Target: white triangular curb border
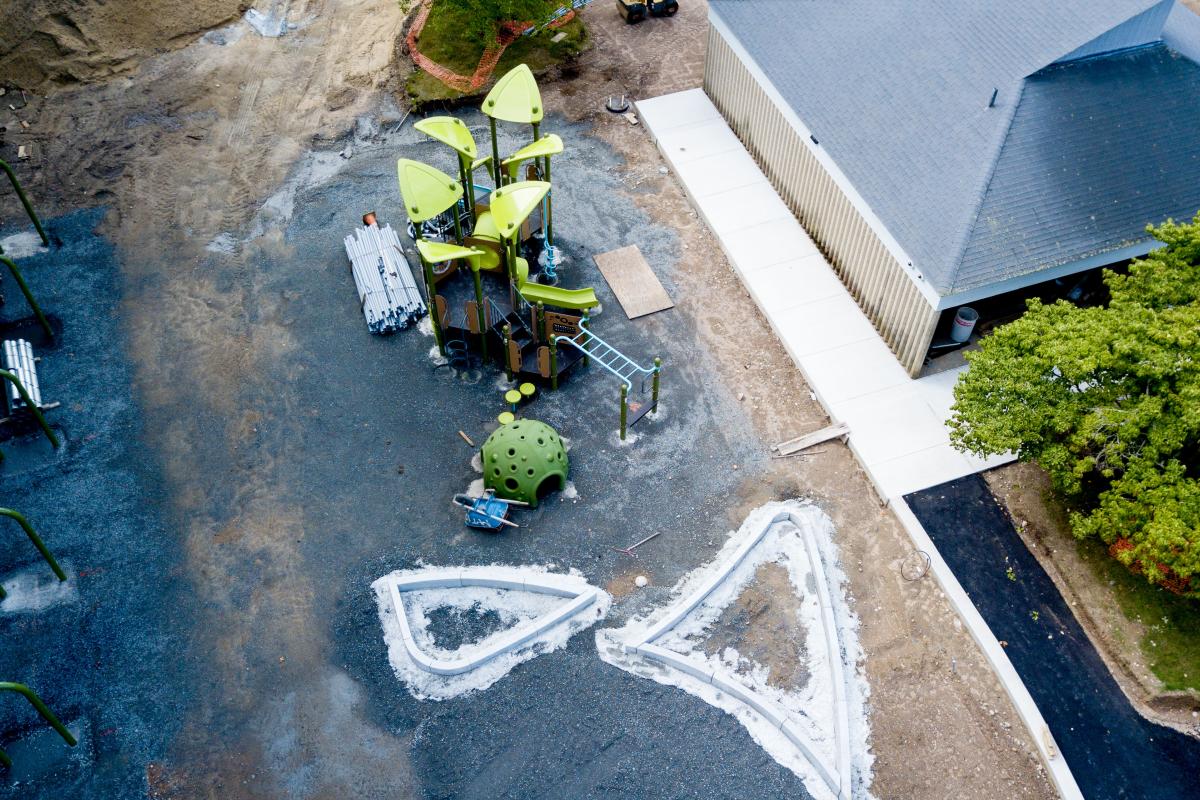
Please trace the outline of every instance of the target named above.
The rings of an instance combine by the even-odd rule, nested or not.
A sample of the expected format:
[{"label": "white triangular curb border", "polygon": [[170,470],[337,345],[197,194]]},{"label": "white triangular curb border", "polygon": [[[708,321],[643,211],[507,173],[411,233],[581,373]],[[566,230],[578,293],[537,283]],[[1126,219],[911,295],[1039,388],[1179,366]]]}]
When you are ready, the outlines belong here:
[{"label": "white triangular curb border", "polygon": [[[581,577],[491,566],[444,568],[430,567],[398,577],[385,577],[406,652],[414,663],[426,672],[446,676],[459,675],[478,668],[499,656],[518,649],[552,628],[570,619],[599,600],[602,592]],[[403,601],[403,592],[424,589],[474,587],[519,590],[561,597],[571,600],[548,613],[511,628],[487,647],[475,653],[469,658],[435,658],[421,649],[414,638]]]},{"label": "white triangular curb border", "polygon": [[[640,635],[623,642],[624,652],[641,656],[682,672],[735,698],[781,732],[815,769],[829,789],[840,800],[851,799],[852,767],[850,752],[847,689],[837,625],[832,606],[825,565],[808,521],[790,511],[782,511],[766,520],[693,592],[680,598],[662,618]],[[836,756],[832,765],[818,754],[810,739],[789,717],[788,712],[772,700],[741,684],[734,676],[723,670],[711,668],[708,664],[655,645],[654,641],[668,632],[708,597],[747,557],[775,525],[789,521],[800,531],[816,580],[823,632],[834,695],[834,717]]]}]

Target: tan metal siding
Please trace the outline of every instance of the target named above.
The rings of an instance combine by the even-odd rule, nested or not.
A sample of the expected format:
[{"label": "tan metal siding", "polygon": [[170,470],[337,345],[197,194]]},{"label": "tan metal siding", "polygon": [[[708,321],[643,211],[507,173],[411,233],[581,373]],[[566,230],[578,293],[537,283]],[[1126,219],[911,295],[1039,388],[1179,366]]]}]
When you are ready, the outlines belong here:
[{"label": "tan metal siding", "polygon": [[939,315],[905,273],[904,269],[858,212],[720,34],[710,26],[703,88],[796,216],[910,375],[919,373]]}]

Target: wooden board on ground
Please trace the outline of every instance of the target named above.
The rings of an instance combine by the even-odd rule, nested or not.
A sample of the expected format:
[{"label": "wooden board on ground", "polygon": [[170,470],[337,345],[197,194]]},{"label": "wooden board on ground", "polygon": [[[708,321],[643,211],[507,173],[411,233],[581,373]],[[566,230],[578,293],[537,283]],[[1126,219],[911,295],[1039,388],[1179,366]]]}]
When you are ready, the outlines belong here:
[{"label": "wooden board on ground", "polygon": [[836,424],[825,428],[772,446],[771,450],[779,456],[789,456],[820,443],[848,435],[850,429],[844,424]]},{"label": "wooden board on ground", "polygon": [[636,244],[593,256],[594,260],[630,320],[673,307],[673,303],[666,291],[647,263]]}]

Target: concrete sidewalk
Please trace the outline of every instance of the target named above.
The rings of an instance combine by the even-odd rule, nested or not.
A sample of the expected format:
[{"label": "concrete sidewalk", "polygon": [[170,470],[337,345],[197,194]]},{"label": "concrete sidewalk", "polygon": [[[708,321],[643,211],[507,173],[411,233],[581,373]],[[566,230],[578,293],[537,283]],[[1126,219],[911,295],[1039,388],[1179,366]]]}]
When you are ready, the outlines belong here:
[{"label": "concrete sidewalk", "polygon": [[950,414],[953,384],[964,367],[917,380],[910,378],[760,169],[701,89],[692,89],[636,103],[639,114],[691,200],[718,239],[729,260],[831,418],[850,426],[849,444],[885,501],[1011,461],[1011,456],[981,460],[952,449],[945,423]]}]

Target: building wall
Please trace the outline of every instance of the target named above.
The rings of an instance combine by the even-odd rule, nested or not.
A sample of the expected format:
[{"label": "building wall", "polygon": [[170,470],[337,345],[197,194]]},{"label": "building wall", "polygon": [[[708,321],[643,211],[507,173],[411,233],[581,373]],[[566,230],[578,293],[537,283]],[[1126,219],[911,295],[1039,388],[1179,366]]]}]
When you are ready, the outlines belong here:
[{"label": "building wall", "polygon": [[910,375],[915,377],[920,371],[938,319],[938,311],[832,177],[813,152],[806,133],[799,131],[770,97],[715,26],[710,26],[703,88],[814,241]]}]

